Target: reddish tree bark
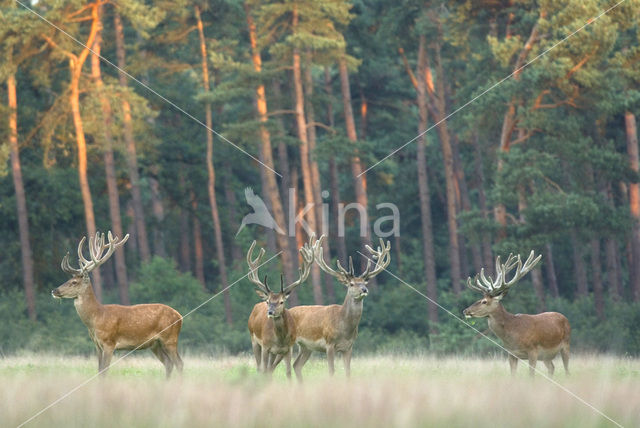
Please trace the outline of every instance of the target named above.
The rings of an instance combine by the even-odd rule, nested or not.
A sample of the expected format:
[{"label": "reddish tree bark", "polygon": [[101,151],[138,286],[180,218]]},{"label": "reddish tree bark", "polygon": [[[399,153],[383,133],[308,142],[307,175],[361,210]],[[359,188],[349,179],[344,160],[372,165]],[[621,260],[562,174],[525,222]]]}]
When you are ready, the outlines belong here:
[{"label": "reddish tree bark", "polygon": [[20,241],[23,283],[28,315],[31,321],[36,321],[37,317],[32,253],[29,235],[29,229],[27,205],[21,165],[19,154],[18,135],[17,95],[15,74],[11,73],[7,78],[7,86],[8,104],[9,112],[8,116],[9,128],[9,141],[12,173],[16,198],[17,217],[18,221]]},{"label": "reddish tree bark", "polygon": [[[218,207],[215,190],[215,171],[213,163],[213,149],[212,116],[211,103],[205,103],[205,121],[207,128],[207,144],[206,157],[208,177],[208,185],[207,187],[213,225],[217,259],[221,285],[224,300],[226,320],[229,325],[233,323],[231,305],[228,287],[228,281],[221,226]],[[201,18],[200,7],[196,5],[195,9],[200,45],[201,60],[203,77],[203,87],[204,91],[210,91],[208,63],[207,65],[207,57],[206,42]]]}]

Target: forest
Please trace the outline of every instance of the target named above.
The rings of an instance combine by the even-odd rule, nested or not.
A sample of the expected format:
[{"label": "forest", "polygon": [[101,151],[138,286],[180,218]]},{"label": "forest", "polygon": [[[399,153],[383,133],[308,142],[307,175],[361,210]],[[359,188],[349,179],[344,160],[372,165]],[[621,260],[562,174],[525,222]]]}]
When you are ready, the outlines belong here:
[{"label": "forest", "polygon": [[[503,304],[512,312],[559,311],[568,317],[572,327],[572,347],[579,351],[640,355],[640,187],[637,120],[640,110],[640,0],[455,0],[451,1],[381,0],[272,0],[150,1],[140,0],[50,1],[0,0],[0,278],[0,355],[30,351],[87,354],[92,344],[70,301],[54,302],[50,292],[69,278],[59,265],[69,251],[73,264],[80,239],[98,231],[131,238],[91,279],[101,302],[127,304],[159,302],[171,305],[185,317],[180,347],[195,353],[239,353],[251,350],[246,320],[257,299],[247,278],[246,253],[255,239],[273,260],[262,268],[274,285],[298,277],[299,250],[312,233],[328,235],[324,259],[345,266],[352,255],[356,270],[364,268],[366,245],[378,246],[379,238],[391,241],[391,265],[370,284],[355,352],[403,351],[442,354],[492,354],[502,352],[478,333],[486,330],[485,320],[475,320],[476,332],[461,323],[462,310],[481,296],[464,285],[483,268],[491,276],[497,256],[542,254],[542,262],[509,293]],[[345,288],[314,266],[308,280],[290,299],[290,305],[342,303]],[[276,227],[246,223],[258,200],[271,215]]]}]

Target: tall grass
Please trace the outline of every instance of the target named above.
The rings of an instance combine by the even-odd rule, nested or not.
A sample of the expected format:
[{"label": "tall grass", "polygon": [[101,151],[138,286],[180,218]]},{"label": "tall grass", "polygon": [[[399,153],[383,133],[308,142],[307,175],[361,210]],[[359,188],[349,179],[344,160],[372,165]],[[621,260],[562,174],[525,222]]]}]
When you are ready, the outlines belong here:
[{"label": "tall grass", "polygon": [[[511,378],[506,359],[482,359],[386,356],[355,358],[352,362],[352,379],[346,379],[339,363],[335,377],[329,379],[324,359],[311,360],[305,367],[305,381],[302,385],[285,380],[283,367],[279,367],[272,382],[255,373],[255,365],[251,357],[206,358],[186,357],[184,376],[165,381],[162,365],[150,357],[140,356],[126,358],[113,367],[106,378],[93,380],[31,421],[27,426],[40,427],[217,427],[221,426],[244,427],[272,426],[285,427],[469,427],[598,427],[616,426],[589,406],[593,406],[623,426],[640,426],[640,360],[600,356],[573,357],[571,363],[572,374],[568,378],[559,367],[554,378],[560,387],[539,375],[530,380],[527,368],[521,366],[517,376]],[[94,358],[27,355],[0,360],[0,426],[7,427],[18,425],[96,373],[97,363]],[[583,403],[562,388],[583,398],[589,405]]]}]

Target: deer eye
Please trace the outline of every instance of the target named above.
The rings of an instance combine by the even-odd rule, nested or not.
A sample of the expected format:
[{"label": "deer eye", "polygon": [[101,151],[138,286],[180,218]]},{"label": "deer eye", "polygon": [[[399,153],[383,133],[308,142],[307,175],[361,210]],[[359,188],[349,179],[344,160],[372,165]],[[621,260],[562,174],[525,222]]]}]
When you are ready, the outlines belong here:
[{"label": "deer eye", "polygon": [[487,300],[482,300],[481,304],[482,303],[483,304],[487,304]]}]

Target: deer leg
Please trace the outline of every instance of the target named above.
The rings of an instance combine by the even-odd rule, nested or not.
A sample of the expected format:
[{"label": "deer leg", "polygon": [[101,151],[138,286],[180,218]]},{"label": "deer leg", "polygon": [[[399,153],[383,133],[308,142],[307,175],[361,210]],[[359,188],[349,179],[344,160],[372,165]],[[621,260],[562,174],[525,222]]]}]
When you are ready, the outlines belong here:
[{"label": "deer leg", "polygon": [[529,367],[530,376],[534,376],[535,374],[535,370],[537,362],[538,355],[536,351],[533,351],[528,353]]},{"label": "deer leg", "polygon": [[252,341],[252,347],[254,355],[256,362],[258,372],[260,372],[261,354],[261,348],[260,344],[256,341]]},{"label": "deer leg", "polygon": [[168,360],[170,360],[172,364],[172,369],[174,365],[181,375],[182,373],[184,364],[178,352],[177,344],[170,344],[162,343],[162,349],[166,356]]},{"label": "deer leg", "polygon": [[271,371],[273,372],[277,366],[282,360],[284,356],[284,355],[279,354],[272,357],[273,359],[271,363]]},{"label": "deer leg", "polygon": [[544,360],[544,362],[548,370],[550,376],[553,376],[555,367],[552,360]]},{"label": "deer leg", "polygon": [[102,371],[103,367],[103,353],[101,348],[96,345],[96,352],[98,359],[98,369],[99,373]]},{"label": "deer leg", "polygon": [[334,376],[334,368],[335,348],[332,346],[327,346],[327,348],[326,352],[330,376]]},{"label": "deer leg", "polygon": [[264,346],[262,346],[261,353],[261,371],[265,373],[266,374],[270,374],[269,361],[269,354],[268,349]]},{"label": "deer leg", "polygon": [[286,375],[289,381],[291,380],[291,368],[292,352],[292,348],[290,348],[285,356]]},{"label": "deer leg", "polygon": [[102,364],[101,375],[106,375],[107,372],[109,368],[111,359],[113,354],[114,348],[113,346],[103,346],[102,351]]},{"label": "deer leg", "polygon": [[508,357],[511,371],[511,375],[514,376],[515,375],[517,370],[518,358],[513,355],[509,354]]},{"label": "deer leg", "polygon": [[168,379],[172,372],[174,365],[173,359],[172,359],[167,350],[163,346],[160,342],[156,342],[157,344],[152,347],[152,350],[157,357],[162,363],[165,367],[166,377]]},{"label": "deer leg", "polygon": [[349,378],[350,376],[350,364],[352,352],[352,348],[349,348],[347,351],[343,352],[343,359],[346,377]]},{"label": "deer leg", "polygon": [[561,354],[564,367],[565,371],[566,374],[569,375],[569,345],[567,344],[566,346],[561,349]]},{"label": "deer leg", "polygon": [[296,373],[297,379],[302,383],[302,368],[308,360],[310,356],[312,351],[305,347],[301,346],[299,347],[300,351],[293,365]]}]

